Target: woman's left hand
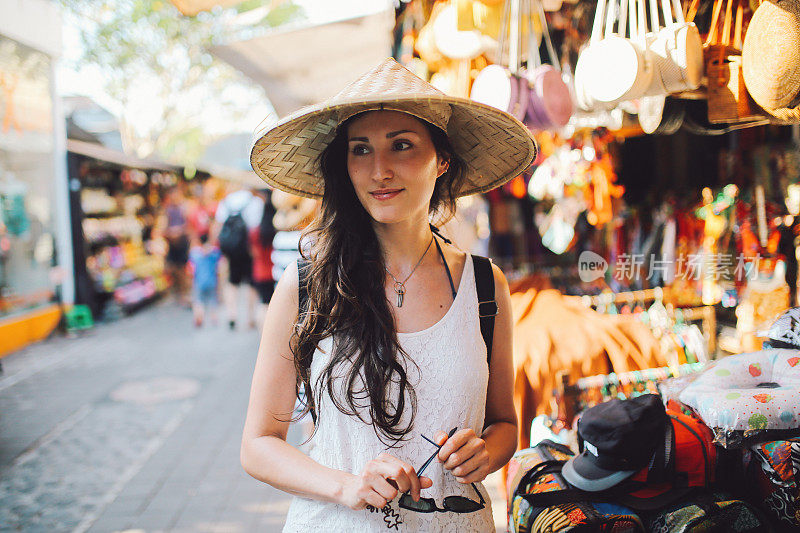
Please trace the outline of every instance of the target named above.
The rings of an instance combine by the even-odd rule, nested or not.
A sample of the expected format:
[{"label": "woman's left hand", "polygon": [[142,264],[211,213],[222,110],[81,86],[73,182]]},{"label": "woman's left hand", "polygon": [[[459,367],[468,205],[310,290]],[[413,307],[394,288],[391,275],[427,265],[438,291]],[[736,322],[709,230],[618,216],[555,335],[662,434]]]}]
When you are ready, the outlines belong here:
[{"label": "woman's left hand", "polygon": [[446,469],[451,470],[453,474],[460,483],[482,482],[490,472],[490,458],[484,440],[476,435],[473,429],[464,429],[455,433],[449,439],[444,431],[436,432],[435,441],[441,446],[438,457]]}]

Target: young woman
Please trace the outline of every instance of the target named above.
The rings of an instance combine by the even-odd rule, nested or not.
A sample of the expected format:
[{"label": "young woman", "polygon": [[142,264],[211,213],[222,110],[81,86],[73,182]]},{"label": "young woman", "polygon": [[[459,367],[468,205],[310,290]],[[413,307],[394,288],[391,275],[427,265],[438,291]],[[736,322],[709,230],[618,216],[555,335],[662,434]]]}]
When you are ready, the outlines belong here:
[{"label": "young woman", "polygon": [[[536,156],[536,147],[526,128],[507,113],[463,99],[448,97],[414,75],[389,58],[326,103],[286,119],[258,140],[250,157],[255,171],[273,187],[323,200],[321,212],[310,231],[312,246],[301,266],[292,265],[280,279],[267,314],[254,374],[241,451],[242,466],[254,477],[295,496],[283,531],[494,531],[491,504],[481,481],[508,462],[516,447],[516,420],[512,400],[512,321],[508,285],[497,267],[492,271],[497,307],[490,355],[482,338],[473,260],[437,235],[428,220],[450,217],[456,197],[488,190],[521,173]],[[297,395],[301,389],[316,424],[308,456],[285,442]]]}]

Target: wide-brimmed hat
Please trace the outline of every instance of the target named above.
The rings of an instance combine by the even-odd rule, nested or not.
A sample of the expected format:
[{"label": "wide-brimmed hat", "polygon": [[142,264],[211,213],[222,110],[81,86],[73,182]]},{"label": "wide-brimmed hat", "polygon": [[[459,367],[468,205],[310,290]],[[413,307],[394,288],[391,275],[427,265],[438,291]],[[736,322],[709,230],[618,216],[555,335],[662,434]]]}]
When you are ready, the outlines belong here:
[{"label": "wide-brimmed hat", "polygon": [[800,0],[775,0],[762,2],[756,10],[747,28],[742,49],[743,63],[743,74],[746,86],[756,103],[777,119],[788,122],[797,122],[800,118]]},{"label": "wide-brimmed hat", "polygon": [[468,99],[449,96],[418,77],[390,57],[357,79],[328,101],[302,109],[286,118],[260,136],[253,146],[250,158],[253,169],[270,186],[301,196],[321,199],[325,184],[317,166],[317,158],[333,139],[339,124],[358,113],[375,110],[391,110],[405,112],[430,123],[446,132],[455,152],[466,164],[465,181],[456,196],[463,196],[490,190],[521,174],[530,166],[537,154],[537,146],[529,130],[520,121],[503,111]]}]

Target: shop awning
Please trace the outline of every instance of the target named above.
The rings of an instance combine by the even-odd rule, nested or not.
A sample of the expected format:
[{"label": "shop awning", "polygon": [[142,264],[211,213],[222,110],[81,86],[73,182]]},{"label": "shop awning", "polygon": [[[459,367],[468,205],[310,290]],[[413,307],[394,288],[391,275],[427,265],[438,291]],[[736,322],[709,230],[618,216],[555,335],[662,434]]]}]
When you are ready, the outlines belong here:
[{"label": "shop awning", "polygon": [[251,167],[249,157],[252,146],[252,135],[248,133],[239,133],[225,136],[208,145],[204,153],[196,163],[198,169],[208,173],[215,177],[234,182],[253,188],[265,188],[266,184],[255,174]]},{"label": "shop awning", "polygon": [[270,187],[252,171],[247,171],[229,168],[230,167],[217,167],[212,165],[203,167],[198,169],[208,173],[213,177],[240,184],[246,187],[257,189],[264,189]]},{"label": "shop awning", "polygon": [[227,62],[264,87],[268,97],[278,116],[284,116],[302,106],[320,102],[334,95],[357,76],[367,71],[391,54],[391,44],[394,15],[392,9],[364,16],[290,31],[278,30],[252,39],[211,47],[212,54]]},{"label": "shop awning", "polygon": [[[128,168],[135,168],[145,170],[155,170],[181,173],[183,169],[179,166],[173,165],[154,159],[140,159],[102,145],[72,139],[68,139],[67,144],[67,151],[108,163]],[[257,188],[265,188],[266,184],[252,171],[200,160],[196,170],[218,178],[238,183],[248,187]]]},{"label": "shop awning", "polygon": [[102,145],[71,139],[67,139],[67,151],[82,155],[102,161],[130,168],[146,169],[176,172],[180,172],[182,168],[178,166],[172,165],[153,159],[141,159],[107,147]]}]

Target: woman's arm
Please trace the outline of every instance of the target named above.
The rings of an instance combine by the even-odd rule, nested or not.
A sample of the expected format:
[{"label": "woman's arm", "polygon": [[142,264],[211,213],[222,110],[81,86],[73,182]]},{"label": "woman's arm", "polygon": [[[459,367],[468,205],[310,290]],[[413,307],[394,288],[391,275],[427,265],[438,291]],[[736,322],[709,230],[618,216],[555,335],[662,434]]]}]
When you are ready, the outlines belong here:
[{"label": "woman's arm", "polygon": [[267,311],[253,377],[240,454],[242,466],[253,477],[292,494],[327,501],[339,501],[345,473],[323,467],[285,441],[296,398],[295,384],[296,376],[290,345],[290,341],[298,314],[298,275],[296,263],[292,263],[281,277]]},{"label": "woman's arm", "polygon": [[242,466],[248,474],[283,491],[303,497],[342,504],[354,509],[364,508],[367,504],[381,508],[401,491],[410,491],[415,500],[419,498],[419,489],[431,486],[430,479],[417,477],[412,467],[389,455],[383,454],[367,463],[360,476],[322,466],[286,442],[286,437],[295,402],[295,385],[296,375],[290,345],[291,338],[298,315],[298,273],[296,263],[292,263],[286,270],[278,283],[267,312],[252,383],[240,454]]},{"label": "woman's arm", "polygon": [[439,453],[439,459],[444,462],[444,467],[451,470],[459,482],[466,483],[481,481],[489,474],[501,468],[509,461],[517,447],[517,419],[513,403],[513,348],[512,343],[513,321],[509,288],[506,278],[497,266],[493,265],[495,285],[495,299],[498,306],[498,314],[495,319],[492,353],[490,363],[484,429],[481,435],[476,435],[472,429],[460,430],[448,440],[444,431],[437,433],[436,439],[440,444],[446,440]]}]

